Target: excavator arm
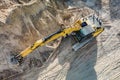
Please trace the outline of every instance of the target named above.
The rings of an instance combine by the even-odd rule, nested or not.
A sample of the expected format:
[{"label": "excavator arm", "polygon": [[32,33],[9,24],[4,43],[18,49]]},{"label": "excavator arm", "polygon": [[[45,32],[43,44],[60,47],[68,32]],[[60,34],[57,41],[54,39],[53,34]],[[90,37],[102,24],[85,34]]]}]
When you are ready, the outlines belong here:
[{"label": "excavator arm", "polygon": [[72,28],[65,29],[62,31],[60,30],[53,34],[45,38],[41,39],[37,41],[31,46],[26,49],[19,54],[20,55],[23,57],[26,57],[28,55],[38,47],[43,46],[48,43],[54,40],[59,38],[60,37],[64,37],[69,34],[75,31],[81,30],[80,29],[80,27],[70,27]]},{"label": "excavator arm", "polygon": [[42,39],[38,40],[34,43],[32,43],[34,44],[30,46],[24,50],[19,54],[15,56],[12,56],[11,61],[11,62],[16,64],[21,63],[22,59],[23,58],[30,54],[32,52],[37,48],[45,45],[50,42],[59,38],[60,37],[64,37],[68,35],[73,32],[80,30],[81,28],[80,24],[81,24],[80,20],[78,20],[74,25],[74,27],[71,27],[61,30],[58,31]]}]

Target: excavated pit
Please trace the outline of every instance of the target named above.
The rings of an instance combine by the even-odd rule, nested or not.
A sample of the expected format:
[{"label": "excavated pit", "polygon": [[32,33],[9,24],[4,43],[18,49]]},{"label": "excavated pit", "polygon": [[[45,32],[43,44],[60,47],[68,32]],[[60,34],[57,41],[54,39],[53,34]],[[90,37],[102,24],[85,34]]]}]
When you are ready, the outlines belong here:
[{"label": "excavated pit", "polygon": [[[0,80],[81,80],[119,80],[120,78],[119,72],[120,72],[119,64],[120,60],[119,51],[120,53],[120,39],[119,35],[120,29],[118,25],[120,25],[120,10],[119,6],[120,2],[119,0],[1,0],[0,3]],[[78,19],[94,13],[97,14],[103,21],[106,30],[93,41],[86,46],[76,52],[73,52],[71,47],[73,43],[72,37],[70,36],[63,39],[61,38],[54,41],[42,47],[40,47],[34,51],[29,55],[25,58],[23,60],[23,64],[22,62],[21,66],[17,66],[13,65],[8,62],[9,55],[14,54],[18,54],[23,50],[34,43],[37,39],[43,38],[63,28],[70,27],[72,26],[74,22]]]}]

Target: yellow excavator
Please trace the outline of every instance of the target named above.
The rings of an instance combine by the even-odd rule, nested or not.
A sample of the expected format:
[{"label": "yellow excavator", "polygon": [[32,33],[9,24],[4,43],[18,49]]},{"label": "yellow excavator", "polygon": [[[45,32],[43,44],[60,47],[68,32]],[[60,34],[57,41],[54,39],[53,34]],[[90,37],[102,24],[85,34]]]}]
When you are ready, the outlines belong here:
[{"label": "yellow excavator", "polygon": [[66,37],[66,36],[71,34],[72,33],[76,33],[74,34],[75,38],[79,41],[72,47],[74,51],[76,51],[83,46],[89,42],[94,38],[100,34],[100,33],[104,31],[104,28],[102,27],[102,23],[100,19],[96,16],[95,15],[91,15],[86,17],[85,17],[76,21],[72,27],[66,28],[58,31],[44,38],[37,41],[32,45],[27,48],[17,55],[12,56],[10,59],[11,62],[15,64],[17,64],[21,63],[22,59],[28,55],[33,51],[39,47],[46,45],[48,43],[61,37]]}]

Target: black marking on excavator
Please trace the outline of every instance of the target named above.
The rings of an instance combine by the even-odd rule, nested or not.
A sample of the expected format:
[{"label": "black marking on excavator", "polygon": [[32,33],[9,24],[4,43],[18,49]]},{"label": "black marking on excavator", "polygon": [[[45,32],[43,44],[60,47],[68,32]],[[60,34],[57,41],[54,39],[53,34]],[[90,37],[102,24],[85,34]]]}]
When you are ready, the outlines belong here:
[{"label": "black marking on excavator", "polygon": [[82,23],[81,24],[82,28],[83,27],[87,26],[87,24],[88,23],[84,22]]},{"label": "black marking on excavator", "polygon": [[49,39],[54,35],[62,32],[61,28],[60,30],[59,30],[56,32],[44,38],[43,37],[43,42],[47,41]]}]

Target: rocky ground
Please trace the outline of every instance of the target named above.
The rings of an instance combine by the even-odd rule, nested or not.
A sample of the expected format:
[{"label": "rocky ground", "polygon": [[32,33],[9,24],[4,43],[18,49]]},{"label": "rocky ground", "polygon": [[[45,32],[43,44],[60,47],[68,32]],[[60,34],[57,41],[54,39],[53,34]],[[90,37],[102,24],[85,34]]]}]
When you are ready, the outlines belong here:
[{"label": "rocky ground", "polygon": [[[120,27],[119,29],[120,21],[120,1],[118,0],[1,0],[0,3],[0,80],[120,80],[120,55],[119,57],[120,49]],[[21,66],[17,66],[10,64],[8,59],[10,54],[17,54],[33,43],[33,42],[50,34],[64,27],[70,27],[77,19],[93,13],[97,14],[102,20],[104,24],[103,26],[105,27],[105,31],[101,34],[94,40],[93,41],[76,52],[72,51],[73,40],[71,36],[61,39],[61,38],[57,40],[50,44],[54,44],[57,46],[55,46],[49,47],[48,45],[41,47],[36,50],[27,57],[24,60],[24,61]],[[65,25],[63,26],[60,25]]]}]

